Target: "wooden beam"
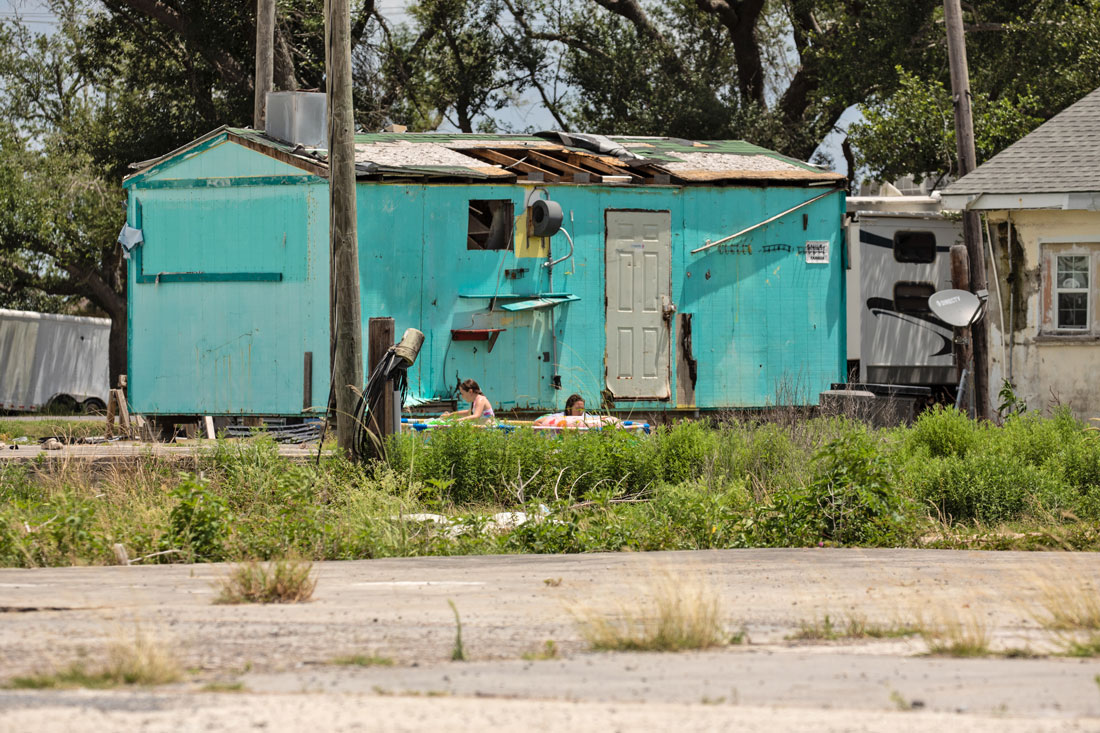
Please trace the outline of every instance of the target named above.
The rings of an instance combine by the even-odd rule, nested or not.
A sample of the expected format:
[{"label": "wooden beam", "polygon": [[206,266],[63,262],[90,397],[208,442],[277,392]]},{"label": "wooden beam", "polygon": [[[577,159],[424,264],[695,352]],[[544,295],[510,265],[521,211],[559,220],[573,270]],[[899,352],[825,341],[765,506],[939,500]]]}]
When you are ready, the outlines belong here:
[{"label": "wooden beam", "polygon": [[566,155],[568,162],[579,167],[596,171],[600,175],[613,175],[617,176],[626,175],[630,176],[633,181],[642,181],[644,177],[634,173],[625,166],[621,166],[610,164],[602,160],[595,156],[584,153],[569,151]]},{"label": "wooden beam", "polygon": [[[589,176],[593,182],[600,182],[601,176],[588,170],[557,158],[548,152],[526,149],[521,152],[530,158],[546,167],[552,168],[571,177],[579,174]],[[519,150],[507,149],[510,155],[519,152]]]},{"label": "wooden beam", "polygon": [[526,173],[534,173],[543,174],[545,182],[560,182],[561,177],[556,174],[522,160],[517,159],[496,150],[485,148],[463,150],[464,153],[504,166],[508,169],[520,170]]}]

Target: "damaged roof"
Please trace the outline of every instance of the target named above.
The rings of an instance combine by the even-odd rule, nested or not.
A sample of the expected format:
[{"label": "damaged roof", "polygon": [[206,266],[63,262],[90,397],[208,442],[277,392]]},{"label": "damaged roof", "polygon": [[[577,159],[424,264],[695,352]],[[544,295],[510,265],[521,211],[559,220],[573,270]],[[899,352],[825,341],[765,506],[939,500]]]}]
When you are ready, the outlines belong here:
[{"label": "damaged roof", "polygon": [[[355,134],[356,171],[358,180],[474,180],[506,183],[523,182],[593,184],[682,185],[750,182],[789,185],[818,185],[843,181],[844,177],[743,141],[697,141],[656,137],[604,136],[557,132],[531,134],[395,133],[385,132]],[[165,157],[135,165],[140,173],[216,134],[225,133],[232,141],[327,178],[327,149],[289,145],[256,130],[224,127]]]}]

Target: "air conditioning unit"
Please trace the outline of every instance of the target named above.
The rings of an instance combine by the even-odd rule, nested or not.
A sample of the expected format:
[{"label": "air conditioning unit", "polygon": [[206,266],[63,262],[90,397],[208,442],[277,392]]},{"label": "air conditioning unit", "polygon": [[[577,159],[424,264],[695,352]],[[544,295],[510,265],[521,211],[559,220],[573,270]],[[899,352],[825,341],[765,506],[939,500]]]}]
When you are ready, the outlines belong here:
[{"label": "air conditioning unit", "polygon": [[271,92],[267,94],[266,109],[266,134],[270,137],[289,144],[313,148],[327,148],[327,116],[326,97],[325,93],[309,92]]}]

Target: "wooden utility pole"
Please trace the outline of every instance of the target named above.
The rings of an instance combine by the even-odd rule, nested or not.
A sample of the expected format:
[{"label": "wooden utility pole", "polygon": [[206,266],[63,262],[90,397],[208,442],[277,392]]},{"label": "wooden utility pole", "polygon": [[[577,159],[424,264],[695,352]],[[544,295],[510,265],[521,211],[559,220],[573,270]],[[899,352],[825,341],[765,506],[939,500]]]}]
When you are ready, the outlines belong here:
[{"label": "wooden utility pole", "polygon": [[[954,347],[957,369],[956,380],[964,389],[967,394],[961,395],[958,403],[968,405],[968,414],[973,414],[974,401],[969,396],[975,392],[970,386],[974,383],[974,377],[972,363],[972,335],[973,327],[955,327],[953,330],[955,343]],[[952,285],[955,289],[969,290],[970,275],[969,258],[965,245],[955,244],[950,249],[950,262]],[[968,382],[963,383],[963,373],[968,370]]]},{"label": "wooden utility pole", "polygon": [[266,119],[266,94],[273,90],[273,69],[275,14],[275,0],[257,0],[256,23],[256,39],[254,118],[253,128],[261,131],[265,129]]},{"label": "wooden utility pole", "polygon": [[[960,0],[944,0],[945,17],[954,111],[959,177],[966,175],[976,167],[976,157],[967,58]],[[974,368],[975,407],[978,418],[990,419],[988,340],[988,322],[984,317],[971,328]],[[963,226],[964,240],[969,257],[969,291],[976,293],[987,289],[986,270],[979,217],[976,212],[965,210],[963,214]]]},{"label": "wooden utility pole", "polygon": [[363,388],[363,365],[356,207],[352,85],[349,0],[329,0],[326,27],[328,68],[327,81],[330,211],[330,249],[333,266],[333,279],[330,285],[334,290],[336,323],[332,335],[336,340],[334,351],[334,373],[337,439],[339,448],[353,457],[355,429],[353,412],[358,398],[356,391]]},{"label": "wooden utility pole", "polygon": [[[381,396],[370,404],[366,428],[378,439],[376,457],[385,460],[386,441],[395,431],[394,387],[392,380],[386,380]],[[378,364],[394,344],[395,332],[395,320],[390,317],[371,317],[368,322],[368,371],[372,373]]]}]

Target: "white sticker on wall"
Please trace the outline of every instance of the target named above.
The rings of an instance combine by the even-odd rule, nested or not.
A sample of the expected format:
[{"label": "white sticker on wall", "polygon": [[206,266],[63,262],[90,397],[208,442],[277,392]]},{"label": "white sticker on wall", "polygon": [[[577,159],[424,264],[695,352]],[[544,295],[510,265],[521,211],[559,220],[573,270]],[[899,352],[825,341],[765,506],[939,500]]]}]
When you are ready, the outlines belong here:
[{"label": "white sticker on wall", "polygon": [[805,262],[808,264],[829,264],[829,241],[825,240],[820,241],[807,241],[805,245]]}]

